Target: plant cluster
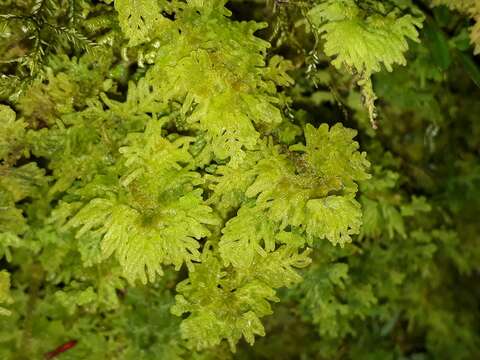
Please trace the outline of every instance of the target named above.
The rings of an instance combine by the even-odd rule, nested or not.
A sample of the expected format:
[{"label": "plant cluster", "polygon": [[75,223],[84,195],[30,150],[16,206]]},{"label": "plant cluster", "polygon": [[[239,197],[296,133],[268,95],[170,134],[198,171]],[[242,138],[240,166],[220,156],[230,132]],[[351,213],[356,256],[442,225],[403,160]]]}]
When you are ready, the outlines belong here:
[{"label": "plant cluster", "polygon": [[0,344],[0,359],[379,359],[477,359],[480,355],[479,229],[480,191],[480,66],[475,56],[480,50],[480,3],[476,0],[278,0],[272,1],[178,0],[0,0]]}]

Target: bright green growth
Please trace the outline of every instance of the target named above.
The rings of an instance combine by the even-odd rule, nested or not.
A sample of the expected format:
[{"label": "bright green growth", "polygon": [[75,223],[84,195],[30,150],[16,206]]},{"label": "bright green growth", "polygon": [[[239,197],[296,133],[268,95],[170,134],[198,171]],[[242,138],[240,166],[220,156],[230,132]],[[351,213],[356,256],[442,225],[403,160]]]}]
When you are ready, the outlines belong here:
[{"label": "bright green growth", "polygon": [[[222,1],[166,3],[151,1],[116,1],[115,5],[120,26],[128,41],[127,47],[151,46],[150,66],[137,81],[129,80],[126,100],[119,100],[113,79],[102,81],[102,87],[87,93],[80,110],[60,96],[60,91],[76,96],[84,83],[106,75],[105,69],[111,66],[112,55],[101,49],[78,60],[54,57],[47,83],[34,83],[44,94],[35,101],[28,97],[19,99],[24,118],[17,120],[13,110],[2,106],[2,155],[12,161],[4,166],[12,176],[29,175],[29,181],[43,183],[45,194],[26,210],[15,204],[25,198],[33,184],[13,186],[13,179],[0,182],[9,200],[5,204],[6,225],[16,224],[14,229],[3,229],[2,244],[6,255],[17,245],[39,242],[36,252],[44,251],[59,259],[80,253],[74,266],[90,269],[115,266],[107,291],[95,280],[75,273],[65,289],[52,291],[52,296],[73,314],[76,307],[118,307],[118,302],[110,295],[123,286],[133,286],[156,283],[170,265],[177,271],[185,269],[187,278],[177,286],[176,304],[171,310],[177,315],[187,314],[180,328],[189,347],[199,350],[217,345],[226,338],[232,350],[243,336],[252,345],[256,335],[266,335],[261,319],[272,312],[270,303],[278,300],[276,293],[279,288],[292,286],[302,280],[297,270],[310,264],[311,246],[326,239],[342,246],[360,231],[361,209],[356,199],[357,182],[368,179],[366,153],[358,153],[358,145],[353,139],[357,132],[338,125],[305,126],[305,140],[288,148],[278,141],[275,131],[288,121],[282,113],[286,100],[277,94],[277,88],[293,82],[286,73],[289,63],[276,56],[266,63],[268,43],[252,35],[265,24],[231,21]],[[30,153],[45,159],[52,176],[46,178],[35,165],[35,159],[27,160]],[[89,80],[81,63],[99,62]],[[68,247],[60,255],[54,245],[59,241]],[[17,167],[14,161],[23,155],[28,163]],[[37,238],[39,232],[48,232],[48,240]],[[57,276],[46,267],[46,279]],[[50,97],[52,107],[41,107]],[[46,124],[43,129],[33,119]],[[176,19],[166,16],[174,11]]]},{"label": "bright green growth", "polygon": [[[377,2],[359,2],[352,0],[321,0],[308,13],[314,27],[313,31],[317,32],[324,41],[324,51],[326,55],[332,58],[332,64],[339,69],[344,68],[351,73],[358,74],[359,80],[358,84],[362,87],[365,98],[365,103],[369,111],[371,121],[374,125],[375,111],[374,104],[376,97],[373,91],[370,76],[384,68],[388,71],[392,71],[395,64],[402,65],[406,64],[405,54],[408,49],[408,40],[419,42],[418,29],[422,27],[422,18],[417,9],[405,2],[401,2],[397,6],[389,3]],[[405,10],[413,12],[405,14]]]},{"label": "bright green growth", "polygon": [[[0,4],[0,51],[0,71],[0,145],[0,359],[41,358],[63,344],[76,344],[58,356],[67,359],[322,359],[476,359],[480,345],[478,294],[474,292],[480,255],[477,236],[480,181],[478,103],[473,81],[480,75],[469,53],[468,23],[446,9],[430,11],[426,2],[368,0],[250,2],[215,0],[21,1]],[[368,125],[368,115],[373,119],[376,94],[383,100],[378,105],[383,122],[376,135]],[[38,46],[31,34],[39,32]]]},{"label": "bright green growth", "polygon": [[375,2],[371,5],[367,4],[365,9],[352,0],[342,0],[340,1],[322,1],[310,11],[310,15],[319,32],[325,40],[324,52],[329,56],[334,57],[332,63],[338,68],[344,66],[349,70],[368,75],[381,70],[383,65],[387,71],[392,71],[394,64],[406,65],[405,53],[408,48],[408,39],[419,42],[417,29],[422,25],[421,19],[409,14],[403,15],[399,8],[388,9],[388,5],[384,5],[380,2]]},{"label": "bright green growth", "polygon": [[11,314],[11,311],[3,307],[4,306],[12,303],[13,299],[9,291],[10,289],[10,275],[9,273],[5,271],[1,271],[0,274],[0,304],[3,304],[0,308],[0,316],[7,316]]}]

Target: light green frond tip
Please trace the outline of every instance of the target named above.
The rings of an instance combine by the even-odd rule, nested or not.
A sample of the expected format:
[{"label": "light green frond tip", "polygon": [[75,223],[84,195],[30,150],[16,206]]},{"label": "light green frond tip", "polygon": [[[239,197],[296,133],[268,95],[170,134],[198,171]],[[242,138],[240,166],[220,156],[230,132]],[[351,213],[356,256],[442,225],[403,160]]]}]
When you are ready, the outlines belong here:
[{"label": "light green frond tip", "polygon": [[192,261],[198,261],[200,254],[198,250],[200,246],[198,240],[211,234],[205,224],[215,224],[216,220],[210,207],[202,204],[201,190],[197,189],[179,198],[163,204],[159,203],[155,209],[142,211],[127,205],[110,200],[97,198],[88,203],[67,225],[74,227],[82,226],[78,232],[77,237],[90,230],[97,228],[97,232],[104,234],[102,242],[102,252],[105,258],[114,254],[123,268],[125,277],[132,283],[137,279],[144,283],[155,280],[155,275],[163,275],[162,264],[168,265],[173,264],[177,270],[185,263],[189,268]]},{"label": "light green frond tip", "polygon": [[118,17],[121,29],[125,35],[129,40],[128,46],[135,46],[150,41],[154,38],[157,31],[163,26],[169,22],[166,18],[161,15],[161,11],[158,0],[115,0],[115,8],[118,13]]},{"label": "light green frond tip", "polygon": [[359,233],[362,222],[362,214],[360,204],[354,199],[350,199],[345,197],[332,195],[324,199],[320,199],[310,200],[307,204],[308,217],[307,232],[307,236],[316,236],[322,238],[326,238],[335,245],[339,244],[342,246],[346,243],[351,242],[351,235]]},{"label": "light green frond tip", "polygon": [[380,2],[367,2],[361,6],[355,0],[323,0],[308,13],[316,30],[324,41],[324,51],[326,55],[332,58],[332,63],[337,69],[345,68],[351,73],[359,75],[358,85],[361,87],[364,98],[365,105],[368,110],[372,126],[376,127],[375,120],[376,116],[374,103],[376,99],[370,79],[371,75],[384,69],[391,72],[394,65],[406,65],[405,54],[409,47],[408,39],[418,42],[419,38],[418,29],[422,27],[423,18],[415,14],[404,14],[404,9],[394,7],[390,9]]},{"label": "light green frond tip", "polygon": [[179,284],[177,288],[176,304],[171,309],[172,313],[178,316],[185,314],[190,314],[181,324],[181,332],[189,347],[200,350],[217,345],[225,338],[228,342],[233,352],[237,343],[243,337],[249,344],[253,344],[255,335],[265,336],[265,330],[259,318],[272,313],[270,301],[278,301],[274,290],[263,282],[258,280],[236,281],[223,271],[220,261],[210,254],[204,255],[201,264],[194,265],[194,271],[189,273],[189,278]]},{"label": "light green frond tip", "polygon": [[323,124],[316,128],[308,123],[305,128],[305,133],[306,145],[298,144],[290,147],[291,150],[303,152],[306,160],[313,168],[316,173],[324,178],[337,178],[341,180],[341,189],[345,192],[350,193],[354,193],[358,190],[355,182],[369,179],[370,176],[367,171],[370,165],[365,152],[359,152],[359,143],[353,140],[357,134],[356,130],[345,128],[342,124],[338,123],[329,128],[328,124]]},{"label": "light green frond tip", "polygon": [[266,256],[267,252],[273,251],[275,247],[275,238],[276,226],[260,211],[254,208],[242,207],[239,211],[237,216],[228,221],[226,225],[222,231],[223,235],[219,244],[221,256],[227,266],[231,263],[234,267],[243,268],[248,268],[252,265],[257,255]]},{"label": "light green frond tip", "polygon": [[335,59],[331,62],[338,68],[344,66],[359,73],[371,74],[380,71],[383,65],[390,72],[394,64],[406,65],[404,54],[408,49],[407,39],[418,41],[418,28],[422,26],[422,20],[409,14],[401,15],[398,9],[388,11],[379,2],[373,4],[374,8],[370,11],[360,8],[355,0],[325,0],[311,10],[310,15],[325,42],[324,52]]}]

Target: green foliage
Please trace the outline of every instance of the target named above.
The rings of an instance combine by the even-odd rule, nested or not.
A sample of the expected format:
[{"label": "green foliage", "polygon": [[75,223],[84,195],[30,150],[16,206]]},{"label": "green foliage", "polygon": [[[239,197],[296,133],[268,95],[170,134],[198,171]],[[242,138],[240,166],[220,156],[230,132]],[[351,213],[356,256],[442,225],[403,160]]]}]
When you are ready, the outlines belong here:
[{"label": "green foliage", "polygon": [[480,3],[476,0],[462,0],[458,1],[446,0],[432,0],[432,4],[436,6],[443,5],[448,7],[451,9],[456,10],[469,15],[475,22],[473,26],[470,29],[470,40],[474,48],[474,52],[477,56],[480,52]]},{"label": "green foliage", "polygon": [[135,46],[150,40],[162,27],[167,25],[167,20],[160,14],[161,10],[157,0],[139,0],[133,1],[121,0],[119,1],[115,1],[115,7],[118,12],[118,19],[123,32],[129,40],[129,46]]},{"label": "green foliage", "polygon": [[276,301],[275,292],[269,286],[255,280],[242,284],[242,282],[232,281],[222,269],[221,263],[210,254],[206,253],[201,264],[196,266],[189,278],[178,284],[177,290],[181,294],[176,297],[176,303],[172,309],[174,315],[191,314],[181,325],[182,336],[193,346],[199,349],[206,348],[218,345],[223,338],[227,338],[233,351],[236,344],[243,335],[249,344],[253,344],[255,335],[266,335],[263,326],[259,318],[272,313],[269,301]]},{"label": "green foliage", "polygon": [[91,359],[474,359],[480,356],[480,320],[478,283],[480,183],[478,103],[479,70],[475,54],[476,30],[468,21],[477,18],[476,1],[338,0],[251,2],[216,0],[18,1],[0,2],[0,72],[0,359],[46,358]]},{"label": "green foliage", "polygon": [[[322,0],[308,12],[312,27],[312,31],[317,32],[324,41],[324,51],[327,56],[333,57],[332,64],[337,68],[346,68],[348,71],[359,75],[358,85],[362,87],[365,103],[369,111],[370,118],[374,126],[375,113],[374,104],[376,97],[373,91],[370,76],[384,67],[387,71],[392,71],[395,64],[406,65],[405,53],[408,49],[408,39],[419,42],[418,29],[422,27],[422,17],[420,13],[407,2],[402,1],[397,4],[385,4],[381,2],[366,2],[362,4],[352,0]],[[413,14],[404,14],[404,10],[410,10]]]},{"label": "green foliage", "polygon": [[324,50],[326,55],[335,58],[331,63],[338,68],[344,66],[358,73],[369,75],[381,70],[382,65],[390,72],[394,64],[406,65],[406,60],[404,54],[408,48],[407,38],[418,42],[418,35],[417,28],[421,27],[421,20],[409,14],[403,15],[397,6],[391,10],[380,2],[374,2],[365,9],[358,5],[352,0],[343,1],[322,1],[310,11],[310,16],[318,31],[325,40]]},{"label": "green foliage", "polygon": [[[0,301],[1,305],[10,304],[14,301],[13,300],[10,294],[10,275],[9,273],[5,271],[1,271],[0,274]],[[11,314],[11,311],[7,309],[2,306],[1,308],[0,306],[0,316],[7,316]]]}]

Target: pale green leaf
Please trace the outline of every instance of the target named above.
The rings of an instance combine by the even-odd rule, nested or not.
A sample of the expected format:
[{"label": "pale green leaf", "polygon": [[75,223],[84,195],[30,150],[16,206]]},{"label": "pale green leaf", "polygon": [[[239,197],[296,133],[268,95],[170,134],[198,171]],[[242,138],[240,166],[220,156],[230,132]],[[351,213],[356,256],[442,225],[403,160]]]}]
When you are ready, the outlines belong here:
[{"label": "pale green leaf", "polygon": [[152,40],[155,36],[159,28],[167,25],[169,21],[161,15],[161,9],[157,0],[115,0],[115,8],[118,13],[118,17],[121,28],[125,35],[129,40],[129,46],[135,46]]},{"label": "pale green leaf", "polygon": [[354,0],[324,0],[310,11],[310,15],[318,30],[325,42],[324,50],[327,55],[335,59],[331,62],[338,68],[344,66],[359,73],[371,74],[380,71],[383,65],[390,72],[394,64],[405,65],[406,61],[404,54],[408,49],[407,39],[418,41],[418,29],[422,24],[421,20],[410,14],[403,15],[397,10],[386,11],[380,4],[374,4],[371,12],[360,8]]},{"label": "pale green leaf", "polygon": [[355,200],[340,196],[332,195],[322,199],[318,199],[310,200],[307,204],[307,235],[311,237],[327,238],[334,245],[339,244],[342,246],[346,243],[351,242],[351,235],[358,234],[360,230],[362,214],[360,204]]}]

